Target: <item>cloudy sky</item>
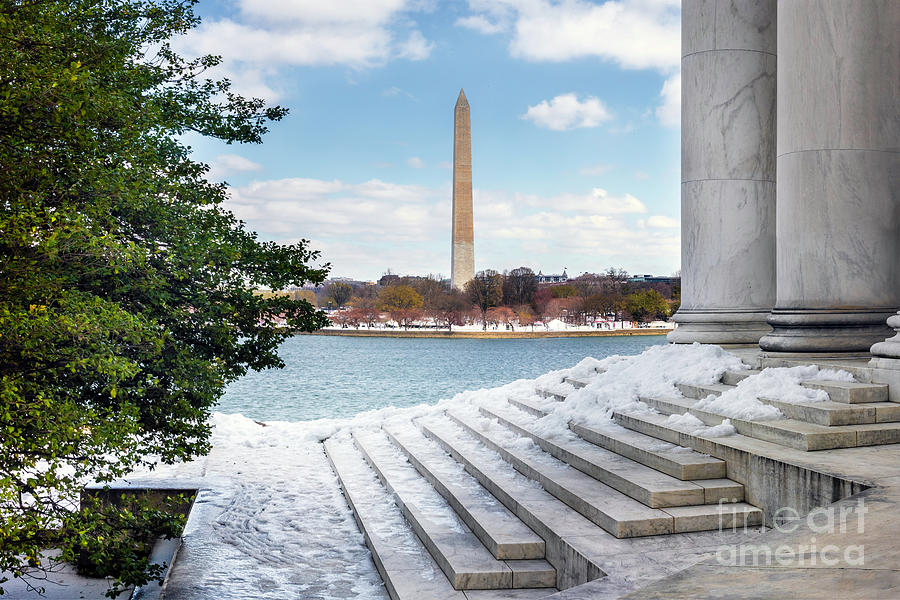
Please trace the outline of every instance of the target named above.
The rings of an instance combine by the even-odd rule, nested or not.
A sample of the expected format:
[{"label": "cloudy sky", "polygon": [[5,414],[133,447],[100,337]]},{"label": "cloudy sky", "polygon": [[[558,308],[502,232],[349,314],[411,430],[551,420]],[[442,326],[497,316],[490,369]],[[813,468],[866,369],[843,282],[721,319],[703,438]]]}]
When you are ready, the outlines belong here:
[{"label": "cloudy sky", "polygon": [[672,0],[200,0],[201,27],[176,43],[185,55],[220,54],[225,60],[218,74],[230,77],[240,93],[262,97],[291,109],[289,117],[274,126],[262,146],[230,146],[189,138],[197,158],[211,164],[211,177],[230,183],[230,208],[263,238],[286,242],[307,237],[332,265],[332,275],[374,280],[384,273],[449,275],[453,106],[462,86],[471,104],[476,268],[509,269],[525,265],[544,272],[597,272],[614,265],[634,273],[669,274],[679,268],[679,195],[680,1]]}]

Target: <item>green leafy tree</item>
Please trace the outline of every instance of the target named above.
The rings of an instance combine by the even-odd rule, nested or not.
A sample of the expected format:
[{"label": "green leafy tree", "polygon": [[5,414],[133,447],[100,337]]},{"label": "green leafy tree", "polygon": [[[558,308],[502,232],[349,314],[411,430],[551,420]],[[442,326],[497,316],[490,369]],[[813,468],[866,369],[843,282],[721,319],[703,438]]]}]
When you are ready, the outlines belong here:
[{"label": "green leafy tree", "polygon": [[565,298],[574,297],[578,295],[578,291],[573,285],[569,284],[563,284],[561,285],[557,285],[550,287],[553,298]]},{"label": "green leafy tree", "polygon": [[394,285],[382,289],[379,294],[378,299],[378,308],[389,312],[398,310],[411,309],[419,309],[423,307],[423,297],[410,286],[406,285]]},{"label": "green leafy tree", "polygon": [[480,310],[483,327],[486,331],[487,325],[486,314],[489,308],[499,305],[503,298],[503,279],[501,275],[493,270],[485,270],[477,273],[475,277],[466,284],[465,288],[465,292],[471,302]]},{"label": "green leafy tree", "polygon": [[[173,532],[173,518],[145,506],[136,513],[98,504],[89,510],[79,510],[79,490],[86,480],[108,481],[131,471],[155,454],[165,463],[188,459],[209,451],[209,413],[227,384],[252,369],[282,367],[277,347],[292,329],[311,331],[328,322],[309,302],[284,295],[254,295],[256,288],[280,289],[324,280],[328,269],[309,267],[319,259],[305,241],[285,246],[261,241],[223,207],[226,185],[206,181],[207,165],[193,161],[182,136],[189,132],[237,143],[260,143],[268,122],[282,118],[286,110],[233,94],[227,81],[208,81],[202,73],[220,62],[215,56],[186,61],[174,52],[167,41],[199,24],[189,0],[51,0],[0,3],[0,433],[0,571],[27,578],[48,567],[40,552],[49,547],[62,548],[62,558],[94,557],[96,571],[119,578],[120,585],[140,584],[160,573],[148,564],[146,553],[102,550],[128,530],[134,539]],[[290,328],[275,327],[275,318],[284,318]]]},{"label": "green leafy tree", "polygon": [[655,319],[668,317],[669,304],[657,290],[648,289],[636,291],[625,298],[625,308],[631,314],[633,319],[642,322],[646,322]]}]

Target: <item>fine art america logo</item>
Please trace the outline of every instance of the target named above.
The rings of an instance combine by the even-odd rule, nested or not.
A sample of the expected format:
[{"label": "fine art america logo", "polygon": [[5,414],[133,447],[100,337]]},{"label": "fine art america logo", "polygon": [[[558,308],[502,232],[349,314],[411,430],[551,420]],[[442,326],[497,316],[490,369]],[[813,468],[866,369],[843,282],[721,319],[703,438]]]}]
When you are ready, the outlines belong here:
[{"label": "fine art america logo", "polygon": [[[864,545],[841,545],[839,536],[855,529],[858,534],[864,534],[866,507],[861,497],[856,504],[845,504],[814,509],[804,518],[792,507],[784,507],[776,510],[772,519],[774,531],[784,534],[796,534],[805,523],[805,535],[793,536],[782,543],[754,543],[721,546],[716,552],[716,561],[723,566],[765,567],[770,566],[795,567],[823,565],[827,567],[864,566]],[[737,506],[733,506],[730,513],[725,499],[720,504],[721,509],[719,530],[736,532],[740,521]],[[745,531],[751,529],[745,525]]]}]

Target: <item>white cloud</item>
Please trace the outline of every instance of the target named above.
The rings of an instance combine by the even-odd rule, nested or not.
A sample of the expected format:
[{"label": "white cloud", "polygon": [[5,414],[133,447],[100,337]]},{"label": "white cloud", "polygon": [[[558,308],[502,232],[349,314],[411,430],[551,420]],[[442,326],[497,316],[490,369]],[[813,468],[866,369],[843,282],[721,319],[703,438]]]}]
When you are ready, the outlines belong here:
[{"label": "white cloud", "polygon": [[231,174],[247,172],[260,171],[264,168],[262,165],[239,155],[233,154],[224,154],[216,157],[214,161],[210,164],[210,169],[207,174],[207,178],[212,181],[219,181]]},{"label": "white cloud", "polygon": [[588,127],[595,127],[612,118],[610,114],[602,102],[595,97],[589,97],[581,102],[573,92],[556,96],[549,101],[545,100],[534,106],[530,106],[525,114],[521,118],[532,121],[538,126],[557,131]]},{"label": "white cloud", "polygon": [[561,61],[594,56],[614,62],[625,68],[670,70],[677,67],[680,61],[680,0],[614,0],[598,3],[579,0],[468,0],[473,17],[481,17],[485,22],[498,24],[509,21],[513,32],[509,47],[511,55],[533,61]]},{"label": "white cloud", "polygon": [[648,218],[646,222],[647,226],[653,228],[676,228],[680,227],[680,222],[676,219],[666,216],[656,215]]},{"label": "white cloud", "polygon": [[386,97],[393,97],[404,96],[412,100],[418,100],[415,96],[409,92],[397,86],[393,86],[382,91],[382,95]]},{"label": "white cloud", "polygon": [[176,41],[176,49],[189,56],[212,54],[223,56],[223,64],[210,75],[230,77],[240,93],[262,97],[270,101],[279,97],[279,90],[268,82],[281,80],[280,68],[295,66],[325,66],[338,65],[360,68],[382,65],[393,59],[423,60],[429,56],[433,46],[416,28],[409,15],[426,7],[416,0],[349,0],[323,2],[319,0],[237,0],[237,12],[229,17],[205,21],[196,29]]},{"label": "white cloud", "polygon": [[471,16],[458,19],[455,24],[467,28],[472,29],[486,35],[499,33],[507,29],[504,25],[498,22],[492,22],[482,15],[471,15]]},{"label": "white cloud", "polygon": [[[227,207],[264,238],[285,242],[303,237],[314,240],[312,247],[323,251],[323,260],[333,263],[334,274],[373,279],[389,267],[404,273],[445,273],[449,272],[450,185],[434,188],[383,181],[375,179],[359,183],[301,178],[255,181],[249,185],[231,188]],[[641,272],[671,272],[679,266],[679,231],[668,217],[641,217],[649,227],[642,230],[636,217],[647,211],[642,202],[630,194],[612,195],[599,188],[587,192],[546,197],[489,190],[475,190],[474,201],[477,268],[509,269],[523,265],[546,269],[564,263],[574,272],[617,266]]]},{"label": "white cloud", "polygon": [[680,72],[665,80],[660,93],[661,103],[656,109],[655,113],[661,124],[665,126],[674,127],[680,126],[681,122],[681,76]]},{"label": "white cloud", "polygon": [[407,165],[411,167],[416,169],[420,169],[425,167],[425,162],[420,158],[415,156],[409,158],[405,161]]},{"label": "white cloud", "polygon": [[579,169],[579,174],[587,176],[598,176],[604,174],[608,172],[614,168],[614,166],[609,164],[600,163],[593,165],[589,166]]},{"label": "white cloud", "polygon": [[533,207],[541,207],[554,210],[602,215],[642,213],[647,212],[646,206],[637,198],[627,193],[622,196],[610,196],[606,190],[599,188],[594,188],[589,193],[579,194],[564,194],[548,197],[543,197],[532,195],[516,195],[517,201]]},{"label": "white cloud", "polygon": [[639,171],[635,171],[633,175],[634,179],[640,181],[649,180],[651,176],[647,173],[643,171],[637,170]]},{"label": "white cloud", "polygon": [[397,53],[397,57],[417,61],[427,59],[434,47],[434,43],[430,42],[418,31],[412,31],[406,41],[398,46]]}]

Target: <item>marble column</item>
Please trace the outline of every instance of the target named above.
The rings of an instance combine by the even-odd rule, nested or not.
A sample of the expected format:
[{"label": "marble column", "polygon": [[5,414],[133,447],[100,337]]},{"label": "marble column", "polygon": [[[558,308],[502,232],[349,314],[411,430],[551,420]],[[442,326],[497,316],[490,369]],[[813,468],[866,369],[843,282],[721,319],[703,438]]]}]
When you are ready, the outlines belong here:
[{"label": "marble column", "polygon": [[775,171],[776,83],[776,0],[683,0],[682,15],[682,305],[674,318],[679,326],[668,336],[671,343],[755,344],[770,329],[765,320],[775,302]]},{"label": "marble column", "polygon": [[774,331],[760,340],[760,347],[767,351],[807,353],[868,352],[871,346],[891,333],[884,321],[900,306],[900,114],[900,3],[896,0],[794,0],[779,3],[778,25],[777,222],[777,303],[768,320]]}]

